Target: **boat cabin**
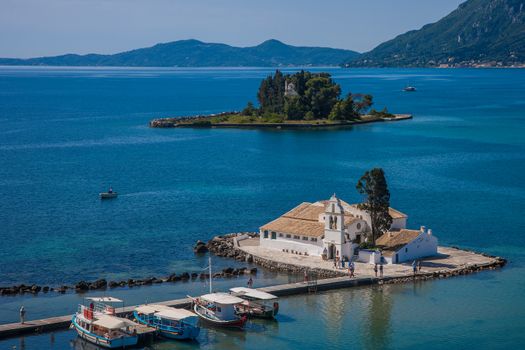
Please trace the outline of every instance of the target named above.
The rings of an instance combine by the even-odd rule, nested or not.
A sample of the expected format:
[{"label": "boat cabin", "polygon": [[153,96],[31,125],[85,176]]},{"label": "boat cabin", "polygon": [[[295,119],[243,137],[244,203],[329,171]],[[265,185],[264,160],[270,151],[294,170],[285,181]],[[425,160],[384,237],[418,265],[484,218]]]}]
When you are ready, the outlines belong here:
[{"label": "boat cabin", "polygon": [[235,305],[242,303],[244,300],[240,298],[227,293],[213,293],[204,295],[199,298],[199,304],[203,306],[208,310],[212,312],[215,317],[222,320],[229,320],[237,318],[235,311]]}]

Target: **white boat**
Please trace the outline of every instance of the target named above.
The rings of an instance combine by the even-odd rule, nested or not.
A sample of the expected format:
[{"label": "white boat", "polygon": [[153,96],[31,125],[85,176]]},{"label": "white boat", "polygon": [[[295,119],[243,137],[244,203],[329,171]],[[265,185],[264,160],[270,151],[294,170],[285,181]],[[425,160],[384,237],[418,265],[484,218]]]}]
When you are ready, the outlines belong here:
[{"label": "white boat", "polygon": [[200,329],[198,325],[198,316],[194,313],[188,310],[170,307],[165,305],[150,304],[146,305],[140,306],[134,310],[134,318],[140,323],[154,328],[159,332],[161,336],[172,339],[184,340],[189,339],[194,339],[199,335]]},{"label": "white boat", "polygon": [[237,314],[246,315],[251,317],[266,318],[272,318],[276,316],[279,310],[278,296],[251,288],[242,287],[230,288],[231,294],[244,300],[242,303],[235,306]]},{"label": "white boat", "polygon": [[227,327],[242,328],[245,324],[247,320],[247,315],[238,315],[236,311],[236,306],[242,303],[244,300],[227,293],[210,293],[194,299],[194,311],[202,320],[216,326]]},{"label": "white boat", "polygon": [[403,90],[406,92],[412,92],[416,91],[416,88],[413,86],[406,86]]},{"label": "white boat", "polygon": [[209,260],[209,294],[203,295],[197,298],[189,297],[194,301],[193,309],[200,319],[208,323],[216,326],[225,327],[243,328],[247,320],[247,315],[238,315],[235,306],[243,302],[244,300],[227,293],[213,293],[212,282],[211,257]]},{"label": "white boat", "polygon": [[139,338],[139,330],[142,326],[130,320],[116,316],[116,309],[113,305],[117,303],[123,304],[123,301],[110,297],[101,297],[99,298],[94,297],[85,299],[91,303],[88,306],[80,304],[78,310],[72,318],[72,326],[77,332],[79,337],[99,346],[112,349],[117,348],[122,348],[137,345]]}]

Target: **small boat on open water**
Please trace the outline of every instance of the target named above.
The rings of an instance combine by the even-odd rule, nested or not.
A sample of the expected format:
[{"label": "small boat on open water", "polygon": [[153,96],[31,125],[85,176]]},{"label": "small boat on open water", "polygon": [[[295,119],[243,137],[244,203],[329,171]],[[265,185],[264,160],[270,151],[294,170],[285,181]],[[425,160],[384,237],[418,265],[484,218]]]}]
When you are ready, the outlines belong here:
[{"label": "small boat on open water", "polygon": [[109,199],[116,198],[118,195],[118,193],[116,192],[110,187],[107,192],[105,192],[99,193],[100,199]]},{"label": "small boat on open water", "polygon": [[159,332],[161,336],[168,338],[181,340],[194,339],[199,335],[200,329],[198,325],[198,316],[194,313],[188,310],[170,307],[165,305],[149,304],[147,305],[139,306],[134,311],[134,318],[140,323],[154,328]]},{"label": "small boat on open water", "polygon": [[116,309],[114,305],[118,303],[124,304],[122,300],[110,297],[94,297],[85,299],[91,303],[88,306],[80,304],[77,312],[72,318],[71,328],[75,328],[79,337],[99,346],[112,349],[117,348],[122,348],[137,345],[139,338],[139,333],[143,333],[145,327],[127,319],[116,316]]},{"label": "small boat on open water", "polygon": [[241,315],[248,315],[249,317],[266,318],[272,318],[276,316],[279,310],[278,296],[273,295],[256,289],[243,287],[230,288],[231,294],[244,300],[242,303],[235,306],[236,312]]},{"label": "small boat on open water", "polygon": [[406,86],[403,90],[403,91],[408,92],[413,92],[417,91],[415,87],[413,86]]}]

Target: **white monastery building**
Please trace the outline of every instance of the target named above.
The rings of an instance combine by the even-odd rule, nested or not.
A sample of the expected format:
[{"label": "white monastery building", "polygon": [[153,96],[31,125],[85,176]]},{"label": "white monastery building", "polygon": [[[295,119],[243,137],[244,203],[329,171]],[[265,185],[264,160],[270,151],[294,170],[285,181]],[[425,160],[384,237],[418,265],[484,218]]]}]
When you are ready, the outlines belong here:
[{"label": "white monastery building", "polygon": [[438,242],[436,237],[432,235],[432,231],[423,227],[419,230],[406,230],[408,216],[390,207],[389,213],[393,220],[389,231],[376,240],[376,244],[382,251],[359,249],[359,244],[365,242],[371,231],[371,220],[369,215],[366,211],[358,209],[357,204],[349,204],[341,200],[334,194],[330,199],[312,203],[304,202],[278,218],[260,227],[260,246],[267,248],[304,255],[319,256],[329,260],[337,257],[365,262],[376,263],[382,262],[393,263],[399,263],[424,257],[436,255]]}]

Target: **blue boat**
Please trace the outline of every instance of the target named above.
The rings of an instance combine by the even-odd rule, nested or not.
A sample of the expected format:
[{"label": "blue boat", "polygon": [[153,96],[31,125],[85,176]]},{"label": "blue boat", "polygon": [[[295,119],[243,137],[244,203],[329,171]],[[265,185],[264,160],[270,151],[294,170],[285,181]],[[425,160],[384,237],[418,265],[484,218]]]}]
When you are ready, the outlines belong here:
[{"label": "blue boat", "polygon": [[198,318],[196,314],[188,310],[169,307],[164,305],[150,304],[137,307],[134,311],[134,316],[137,322],[155,328],[161,336],[171,339],[184,340],[190,340],[194,339],[199,335],[200,329],[198,322]]},{"label": "blue boat", "polygon": [[99,298],[87,298],[90,302],[90,306],[80,305],[77,313],[73,315],[71,327],[77,331],[79,337],[99,346],[112,349],[121,348],[137,345],[140,335],[145,327],[124,318],[116,316],[115,307],[110,303],[123,303],[119,299],[108,297],[103,297]]}]

